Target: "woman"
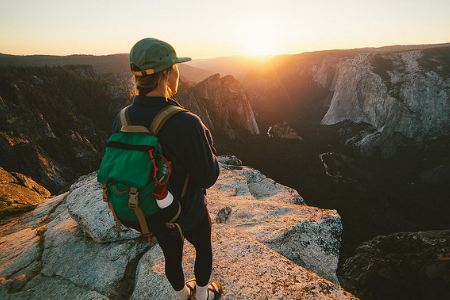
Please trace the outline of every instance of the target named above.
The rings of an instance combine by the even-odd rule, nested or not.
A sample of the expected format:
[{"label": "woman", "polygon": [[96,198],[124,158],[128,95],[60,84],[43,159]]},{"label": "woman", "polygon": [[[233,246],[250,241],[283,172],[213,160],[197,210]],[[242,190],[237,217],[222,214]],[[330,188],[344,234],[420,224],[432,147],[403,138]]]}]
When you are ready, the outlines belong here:
[{"label": "woman", "polygon": [[[211,228],[211,221],[207,210],[204,190],[214,184],[219,174],[219,168],[210,133],[197,116],[189,112],[181,112],[170,118],[165,124],[158,135],[165,157],[172,162],[172,168],[170,182],[173,194],[181,203],[181,214],[176,221],[180,226],[185,238],[196,248],[196,258],[194,268],[195,277],[185,282],[182,266],[182,256],[183,242],[177,229],[172,230],[167,234],[156,235],[159,244],[163,251],[165,258],[165,273],[180,300],[192,299],[196,289],[197,299],[204,300],[218,299],[222,291],[221,285],[216,281],[208,285],[212,267]],[[148,128],[156,114],[163,108],[169,105],[181,106],[170,97],[177,92],[179,80],[179,72],[177,64],[191,60],[190,58],[178,58],[172,46],[165,42],[151,38],[146,38],[136,43],[130,51],[129,60],[136,84],[137,96],[135,96],[129,110],[131,125],[140,125]],[[180,200],[187,173],[189,176],[185,196]],[[114,133],[118,131],[116,118],[113,128]]]}]

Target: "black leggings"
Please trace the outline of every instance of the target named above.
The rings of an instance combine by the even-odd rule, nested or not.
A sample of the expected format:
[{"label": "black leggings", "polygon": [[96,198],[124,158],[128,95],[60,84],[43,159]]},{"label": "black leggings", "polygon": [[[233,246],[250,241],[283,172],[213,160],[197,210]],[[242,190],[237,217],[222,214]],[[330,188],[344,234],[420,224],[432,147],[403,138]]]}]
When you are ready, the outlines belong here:
[{"label": "black leggings", "polygon": [[[204,286],[208,284],[211,273],[212,265],[211,231],[211,220],[208,211],[206,210],[204,219],[200,225],[194,230],[184,235],[187,240],[195,247],[196,252],[196,256],[194,268],[194,272],[196,279],[197,285]],[[163,251],[165,259],[165,270],[166,276],[175,291],[181,291],[184,287],[185,281],[182,266],[182,260],[183,244],[179,235],[174,236],[167,235],[163,236],[156,236],[158,242]]]}]

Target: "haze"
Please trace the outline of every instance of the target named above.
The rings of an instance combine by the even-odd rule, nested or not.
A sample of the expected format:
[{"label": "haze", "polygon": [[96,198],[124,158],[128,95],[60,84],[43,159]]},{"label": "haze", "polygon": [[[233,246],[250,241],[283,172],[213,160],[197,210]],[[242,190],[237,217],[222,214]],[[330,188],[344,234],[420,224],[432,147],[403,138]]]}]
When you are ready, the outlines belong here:
[{"label": "haze", "polygon": [[220,1],[199,0],[195,1],[178,0],[170,1],[134,1],[130,2],[110,0],[89,1],[85,0],[67,1],[0,0],[0,53],[21,55],[40,54],[62,55],[77,54],[88,54],[101,55],[117,53],[127,53],[134,43],[143,37],[156,37],[172,44],[180,56],[189,56],[195,58],[208,58],[235,55],[263,55],[282,54],[331,49],[344,49],[393,45],[446,43],[450,41],[450,1],[446,0],[399,0],[359,1],[353,0],[331,1],[290,1],[286,0],[270,1],[263,0],[255,1],[236,0]]}]

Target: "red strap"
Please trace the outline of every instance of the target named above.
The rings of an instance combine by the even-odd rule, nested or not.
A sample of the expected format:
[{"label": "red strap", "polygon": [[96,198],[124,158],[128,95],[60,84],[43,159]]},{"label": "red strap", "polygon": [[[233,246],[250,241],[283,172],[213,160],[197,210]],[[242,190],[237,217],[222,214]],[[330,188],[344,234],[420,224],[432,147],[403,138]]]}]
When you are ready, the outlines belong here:
[{"label": "red strap", "polygon": [[149,150],[149,155],[152,162],[153,163],[154,171],[153,177],[154,177],[156,181],[156,179],[157,169],[158,171],[156,164],[155,159],[153,155],[153,150]]},{"label": "red strap", "polygon": [[113,186],[114,191],[120,194],[123,194],[129,192],[131,189],[131,187],[124,191],[120,191],[116,189],[115,184],[117,183],[114,183]]}]

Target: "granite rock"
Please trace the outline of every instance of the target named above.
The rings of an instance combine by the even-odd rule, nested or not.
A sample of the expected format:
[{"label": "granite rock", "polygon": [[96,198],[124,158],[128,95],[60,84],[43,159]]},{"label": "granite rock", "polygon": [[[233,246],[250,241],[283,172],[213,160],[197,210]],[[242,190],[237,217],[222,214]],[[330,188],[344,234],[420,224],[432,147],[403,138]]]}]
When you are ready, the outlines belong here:
[{"label": "granite rock", "polygon": [[[96,181],[96,172],[82,178],[72,186],[68,193],[40,203],[38,209],[4,225],[0,233],[0,243],[2,247],[0,277],[0,298],[8,299],[177,299],[164,274],[164,258],[155,238],[150,245],[145,238],[131,234],[118,234],[108,208],[101,198],[101,187]],[[334,211],[306,206],[296,191],[278,184],[252,168],[228,169],[221,165],[221,174],[217,183],[208,190],[208,205],[213,222],[213,241],[214,261],[212,279],[220,281],[224,286],[223,299],[358,299],[338,286],[336,271],[341,228],[339,215]],[[186,277],[193,275],[195,251],[187,241],[185,247],[184,266]]]}]

